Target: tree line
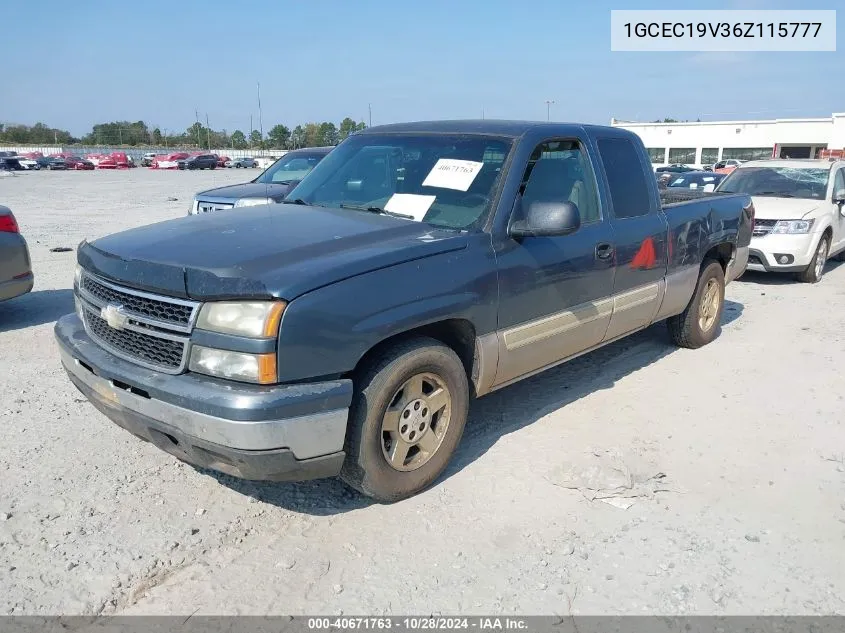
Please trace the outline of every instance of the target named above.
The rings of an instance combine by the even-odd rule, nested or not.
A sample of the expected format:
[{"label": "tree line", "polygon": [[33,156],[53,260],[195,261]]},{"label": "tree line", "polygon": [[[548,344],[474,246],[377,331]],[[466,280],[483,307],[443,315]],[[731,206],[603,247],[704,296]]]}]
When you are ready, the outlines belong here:
[{"label": "tree line", "polygon": [[283,124],[273,125],[265,136],[258,130],[235,130],[230,133],[226,130],[214,130],[197,122],[181,132],[150,126],[143,121],[134,122],[122,121],[95,124],[89,134],[76,138],[69,131],[53,128],[41,122],[31,126],[0,124],[0,143],[23,145],[108,145],[129,147],[160,146],[192,147],[209,149],[218,148],[249,149],[294,149],[304,147],[331,146],[336,145],[351,134],[366,128],[365,124],[346,116],[337,126],[332,122],[314,122],[297,125],[292,129]]}]

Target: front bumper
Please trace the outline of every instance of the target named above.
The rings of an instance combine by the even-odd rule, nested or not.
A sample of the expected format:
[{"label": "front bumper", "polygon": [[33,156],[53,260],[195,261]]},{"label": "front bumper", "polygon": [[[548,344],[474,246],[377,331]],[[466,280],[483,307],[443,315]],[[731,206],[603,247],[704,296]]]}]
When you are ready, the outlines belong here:
[{"label": "front bumper", "polygon": [[300,385],[259,386],[234,383],[192,374],[167,375],[147,369],[111,355],[90,339],[78,317],[73,313],[59,320],[54,328],[63,364],[71,380],[97,409],[118,425],[185,462],[251,480],[291,481],[328,477],[338,474],[344,459],[343,446],[352,391],[351,380],[342,380]]},{"label": "front bumper", "polygon": [[[821,233],[817,232],[806,234],[769,234],[752,238],[749,254],[748,270],[760,272],[799,272],[806,269],[814,257]],[[782,264],[778,260],[780,256],[786,256],[790,261]]]}]

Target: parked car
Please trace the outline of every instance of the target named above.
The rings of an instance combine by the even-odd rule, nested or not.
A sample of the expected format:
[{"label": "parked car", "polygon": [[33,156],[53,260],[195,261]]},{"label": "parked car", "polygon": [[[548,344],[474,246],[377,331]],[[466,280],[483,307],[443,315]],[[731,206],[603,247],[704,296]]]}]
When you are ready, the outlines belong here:
[{"label": "parked car", "polygon": [[695,171],[695,169],[686,165],[680,164],[673,164],[659,167],[654,170],[657,173],[666,172],[679,173],[683,173],[691,171]]},{"label": "parked car", "polygon": [[255,158],[256,167],[263,169],[267,169],[280,158],[277,156],[261,156]]},{"label": "parked car", "polygon": [[254,168],[258,167],[258,163],[254,158],[250,157],[244,157],[236,159],[232,159],[227,162],[225,166],[228,168]]},{"label": "parked car", "polygon": [[153,169],[179,169],[178,161],[189,157],[190,155],[184,152],[176,152],[167,155],[155,156],[150,166]]},{"label": "parked car", "polygon": [[95,165],[91,161],[84,159],[78,156],[71,156],[65,159],[65,161],[68,169],[77,170],[95,170]]},{"label": "parked car", "polygon": [[15,156],[0,156],[0,171],[22,171],[28,169],[21,164],[19,157]]},{"label": "parked car", "polygon": [[719,161],[712,166],[712,171],[715,173],[719,173],[728,174],[730,173],[744,162],[744,161],[733,159],[729,159],[727,160]]},{"label": "parked car", "polygon": [[11,210],[7,207],[0,205],[0,301],[11,299],[30,292],[34,283],[30,257],[26,241],[20,233],[16,219]]},{"label": "parked car", "polygon": [[680,188],[695,189],[707,187],[709,185],[711,191],[725,176],[725,174],[705,171],[692,171],[683,173],[672,174],[666,185],[669,188]]},{"label": "parked car", "polygon": [[217,155],[211,154],[197,154],[177,161],[178,168],[190,170],[199,169],[214,169],[217,167],[218,159]]},{"label": "parked car", "polygon": [[111,154],[103,156],[100,158],[96,166],[99,169],[127,169],[135,166],[131,158],[125,152],[112,152]]},{"label": "parked car", "polygon": [[55,157],[42,157],[35,160],[37,164],[39,164],[42,169],[55,170],[67,170],[67,163],[63,158]]},{"label": "parked car", "polygon": [[26,170],[40,170],[41,168],[40,164],[33,158],[29,158],[22,156],[18,156],[17,159],[20,165]]},{"label": "parked car", "polygon": [[157,155],[153,152],[148,152],[143,154],[141,161],[141,165],[145,167],[151,166],[153,160]]},{"label": "parked car", "polygon": [[816,283],[822,279],[826,262],[832,256],[845,261],[845,161],[768,159],[743,163],[724,179],[715,190],[721,193],[740,193],[752,196],[757,214],[749,254],[749,270],[764,272],[792,272],[801,282]]},{"label": "parked car", "polygon": [[260,175],[248,183],[226,186],[200,192],[196,194],[189,210],[189,215],[233,208],[265,204],[282,201],[289,191],[331,151],[333,146],[290,151]]},{"label": "parked car", "polygon": [[217,166],[218,168],[222,168],[226,167],[226,164],[231,161],[230,157],[223,155],[225,156],[218,156],[217,159]]},{"label": "parked car", "polygon": [[662,208],[642,141],[628,130],[600,126],[487,121],[400,124],[370,128],[345,139],[291,191],[285,203],[152,224],[80,244],[75,286],[77,313],[62,317],[55,326],[62,362],[75,386],[112,421],[185,461],[247,479],[283,481],[340,475],[350,486],[381,501],[396,501],[428,487],[445,469],[461,438],[471,396],[481,396],[666,319],[675,344],[693,349],[709,343],[718,335],[726,284],[744,272],[754,208],[748,195],[714,195]]}]

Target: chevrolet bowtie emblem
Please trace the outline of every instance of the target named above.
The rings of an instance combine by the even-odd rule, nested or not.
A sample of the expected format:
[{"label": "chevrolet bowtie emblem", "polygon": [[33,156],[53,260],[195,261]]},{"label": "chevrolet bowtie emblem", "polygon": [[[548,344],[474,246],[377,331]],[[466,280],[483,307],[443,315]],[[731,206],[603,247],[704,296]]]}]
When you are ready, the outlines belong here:
[{"label": "chevrolet bowtie emblem", "polygon": [[101,317],[112,329],[121,330],[126,326],[129,318],[121,304],[111,303],[101,309]]}]

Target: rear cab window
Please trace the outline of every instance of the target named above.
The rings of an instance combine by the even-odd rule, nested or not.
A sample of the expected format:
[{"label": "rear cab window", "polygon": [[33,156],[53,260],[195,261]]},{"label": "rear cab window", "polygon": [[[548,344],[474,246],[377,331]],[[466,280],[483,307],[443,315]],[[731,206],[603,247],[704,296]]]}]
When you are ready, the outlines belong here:
[{"label": "rear cab window", "polygon": [[599,154],[606,175],[614,216],[618,219],[623,219],[644,216],[652,212],[652,199],[649,192],[640,154],[633,142],[625,138],[611,138],[606,137],[597,139]]}]

